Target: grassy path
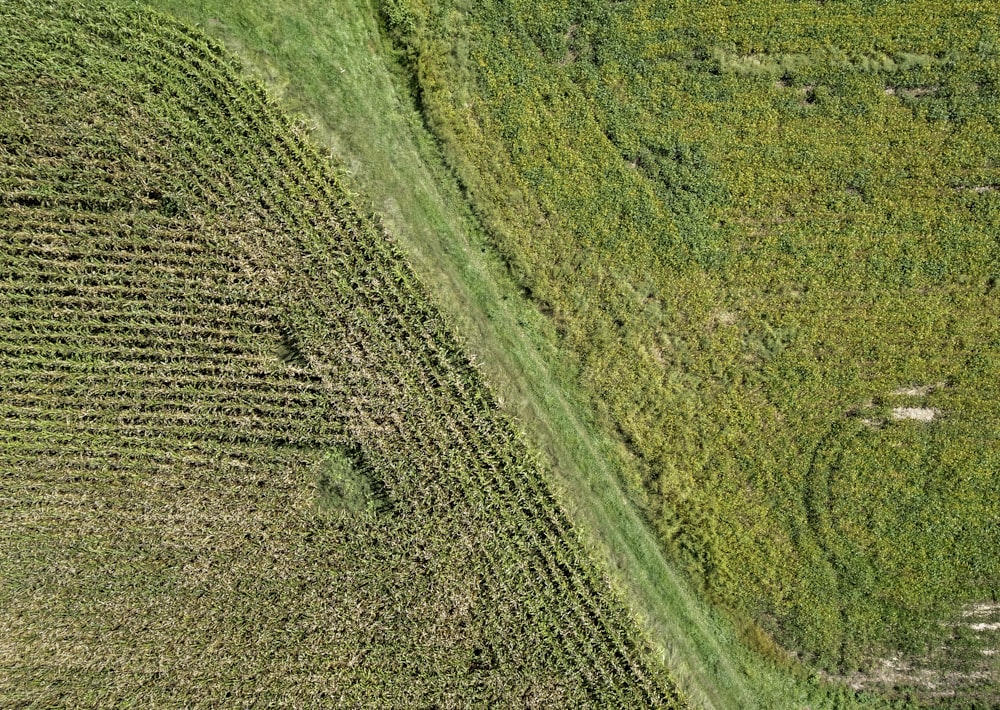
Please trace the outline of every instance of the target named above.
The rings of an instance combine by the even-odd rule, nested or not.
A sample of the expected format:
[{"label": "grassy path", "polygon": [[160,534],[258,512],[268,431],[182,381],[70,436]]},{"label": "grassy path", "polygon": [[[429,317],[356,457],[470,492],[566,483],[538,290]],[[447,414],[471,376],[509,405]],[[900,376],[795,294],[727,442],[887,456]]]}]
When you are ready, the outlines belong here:
[{"label": "grassy path", "polygon": [[290,108],[312,124],[316,138],[330,147],[403,247],[442,308],[451,317],[501,399],[551,463],[557,492],[587,545],[641,623],[644,632],[694,706],[710,708],[799,707],[845,706],[845,699],[757,659],[738,642],[731,626],[698,598],[666,560],[619,479],[614,445],[600,435],[568,385],[568,373],[560,366],[547,321],[522,296],[479,230],[409,95],[376,25],[376,10],[371,0],[243,2],[176,0],[155,0],[151,4],[183,21],[203,27],[240,56]]}]

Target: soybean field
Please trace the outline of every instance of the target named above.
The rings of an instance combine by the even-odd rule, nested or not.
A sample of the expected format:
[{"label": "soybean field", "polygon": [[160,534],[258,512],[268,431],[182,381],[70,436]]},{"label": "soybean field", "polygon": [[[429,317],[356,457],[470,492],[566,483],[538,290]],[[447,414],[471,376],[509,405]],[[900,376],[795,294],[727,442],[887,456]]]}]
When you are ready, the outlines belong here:
[{"label": "soybean field", "polygon": [[1000,681],[996,611],[1000,590],[1000,289],[1000,84],[1000,16],[989,2],[824,2],[564,2],[384,0],[381,16],[413,78],[415,97],[483,225],[520,284],[552,324],[554,346],[573,363],[575,381],[627,463],[621,476],[639,495],[663,547],[707,598],[729,611],[749,645],[778,664],[792,658],[845,683],[913,702],[995,705]]}]

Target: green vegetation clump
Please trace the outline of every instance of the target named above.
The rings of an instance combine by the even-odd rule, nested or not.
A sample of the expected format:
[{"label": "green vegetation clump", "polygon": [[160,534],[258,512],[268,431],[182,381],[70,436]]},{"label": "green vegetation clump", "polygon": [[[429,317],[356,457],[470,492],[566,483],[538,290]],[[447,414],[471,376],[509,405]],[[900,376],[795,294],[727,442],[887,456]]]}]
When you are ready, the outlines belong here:
[{"label": "green vegetation clump", "polygon": [[745,621],[759,648],[780,658],[771,640],[834,677],[927,700],[954,692],[970,702],[995,703],[997,668],[989,637],[954,642],[952,619],[1000,595],[1000,483],[1000,326],[997,283],[1000,276],[1000,48],[996,7],[984,2],[799,3],[764,0],[743,3],[437,2],[383,2],[383,17],[414,77],[416,97],[481,220],[524,288],[551,318],[559,348],[573,359],[578,383],[631,464],[624,475],[641,495],[662,542],[709,595]]},{"label": "green vegetation clump", "polygon": [[333,169],[219,47],[198,33],[125,3],[17,3],[6,5],[0,45],[0,377],[0,705],[11,707],[224,707],[245,705],[359,707],[669,707],[683,704],[626,612],[590,560],[532,457],[379,222],[359,207]]},{"label": "green vegetation clump", "polygon": [[389,504],[387,497],[381,494],[377,481],[373,483],[371,475],[362,469],[347,455],[340,451],[334,451],[321,460],[317,468],[316,493],[316,504],[321,511],[331,513],[362,514],[375,514]]}]

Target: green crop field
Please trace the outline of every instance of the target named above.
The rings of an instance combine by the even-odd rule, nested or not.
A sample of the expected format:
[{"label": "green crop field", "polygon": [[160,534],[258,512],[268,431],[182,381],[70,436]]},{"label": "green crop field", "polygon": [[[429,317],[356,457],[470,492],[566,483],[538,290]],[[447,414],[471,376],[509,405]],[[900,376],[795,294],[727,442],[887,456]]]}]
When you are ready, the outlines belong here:
[{"label": "green crop field", "polygon": [[415,95],[473,206],[519,282],[552,320],[557,347],[574,362],[576,381],[630,463],[626,472],[666,548],[703,590],[744,625],[746,641],[777,660],[787,653],[848,683],[922,701],[995,704],[1000,683],[995,612],[1000,589],[1000,309],[1000,12],[989,2],[573,2],[530,3],[385,0],[382,15],[414,77]]},{"label": "green crop field", "polygon": [[456,323],[498,395],[498,405],[521,420],[531,446],[545,458],[557,498],[565,505],[588,546],[692,704],[697,707],[847,707],[846,694],[782,664],[780,668],[746,649],[729,619],[705,602],[667,562],[654,535],[617,474],[623,465],[612,441],[597,429],[549,335],[552,325],[523,294],[467,207],[459,185],[449,173],[408,92],[409,81],[381,28],[376,6],[352,0],[258,0],[252,2],[161,0],[157,6],[223,40],[286,106],[301,114],[313,138],[328,146],[349,166],[348,183],[359,187],[374,210],[380,211],[430,287],[433,297]]},{"label": "green crop field", "polygon": [[584,548],[538,464],[378,219],[359,206],[335,168],[215,43],[179,24],[125,3],[14,2],[0,5],[0,602],[0,705],[7,707],[612,707],[681,706],[680,696],[641,632]]},{"label": "green crop field", "polygon": [[0,2],[0,707],[673,707],[737,708],[996,707],[1000,696],[1000,9],[983,0],[668,2],[385,0],[149,0],[184,25],[123,0]]},{"label": "green crop field", "polygon": [[997,701],[996,624],[967,622],[1000,595],[1000,303],[1000,134],[1000,17],[991,2],[798,3],[769,0],[741,3],[464,3],[386,0],[383,15],[412,69],[425,113],[480,216],[521,282],[557,327],[558,346],[576,362],[576,379],[609,429],[617,432],[662,542],[709,596],[752,624],[746,635],[763,652],[780,655],[771,639],[796,656],[860,687],[905,688],[925,700],[953,694],[983,704]]}]

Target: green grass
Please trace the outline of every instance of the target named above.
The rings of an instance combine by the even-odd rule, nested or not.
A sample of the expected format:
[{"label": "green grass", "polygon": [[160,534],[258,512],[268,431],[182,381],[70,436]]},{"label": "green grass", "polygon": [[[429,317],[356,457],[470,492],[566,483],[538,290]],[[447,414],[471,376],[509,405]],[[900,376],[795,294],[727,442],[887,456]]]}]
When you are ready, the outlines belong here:
[{"label": "green grass", "polygon": [[0,460],[0,705],[7,707],[220,707],[262,705],[281,707],[674,707],[682,701],[621,603],[589,558],[538,464],[380,223],[371,217],[297,127],[205,36],[124,2],[64,5],[20,3],[6,7],[0,42]]},{"label": "green grass", "polygon": [[233,48],[287,105],[301,111],[319,139],[329,146],[350,172],[350,179],[383,216],[440,304],[456,324],[498,394],[553,465],[560,500],[569,507],[589,546],[615,583],[688,696],[703,707],[819,707],[833,702],[850,703],[793,668],[777,667],[747,650],[730,620],[711,609],[667,563],[656,538],[630,498],[628,452],[600,432],[572,381],[573,371],[558,350],[552,323],[523,298],[521,289],[483,235],[415,109],[403,75],[378,30],[375,8],[369,4],[288,2],[275,4],[162,2],[156,5],[188,22],[197,23]]}]

